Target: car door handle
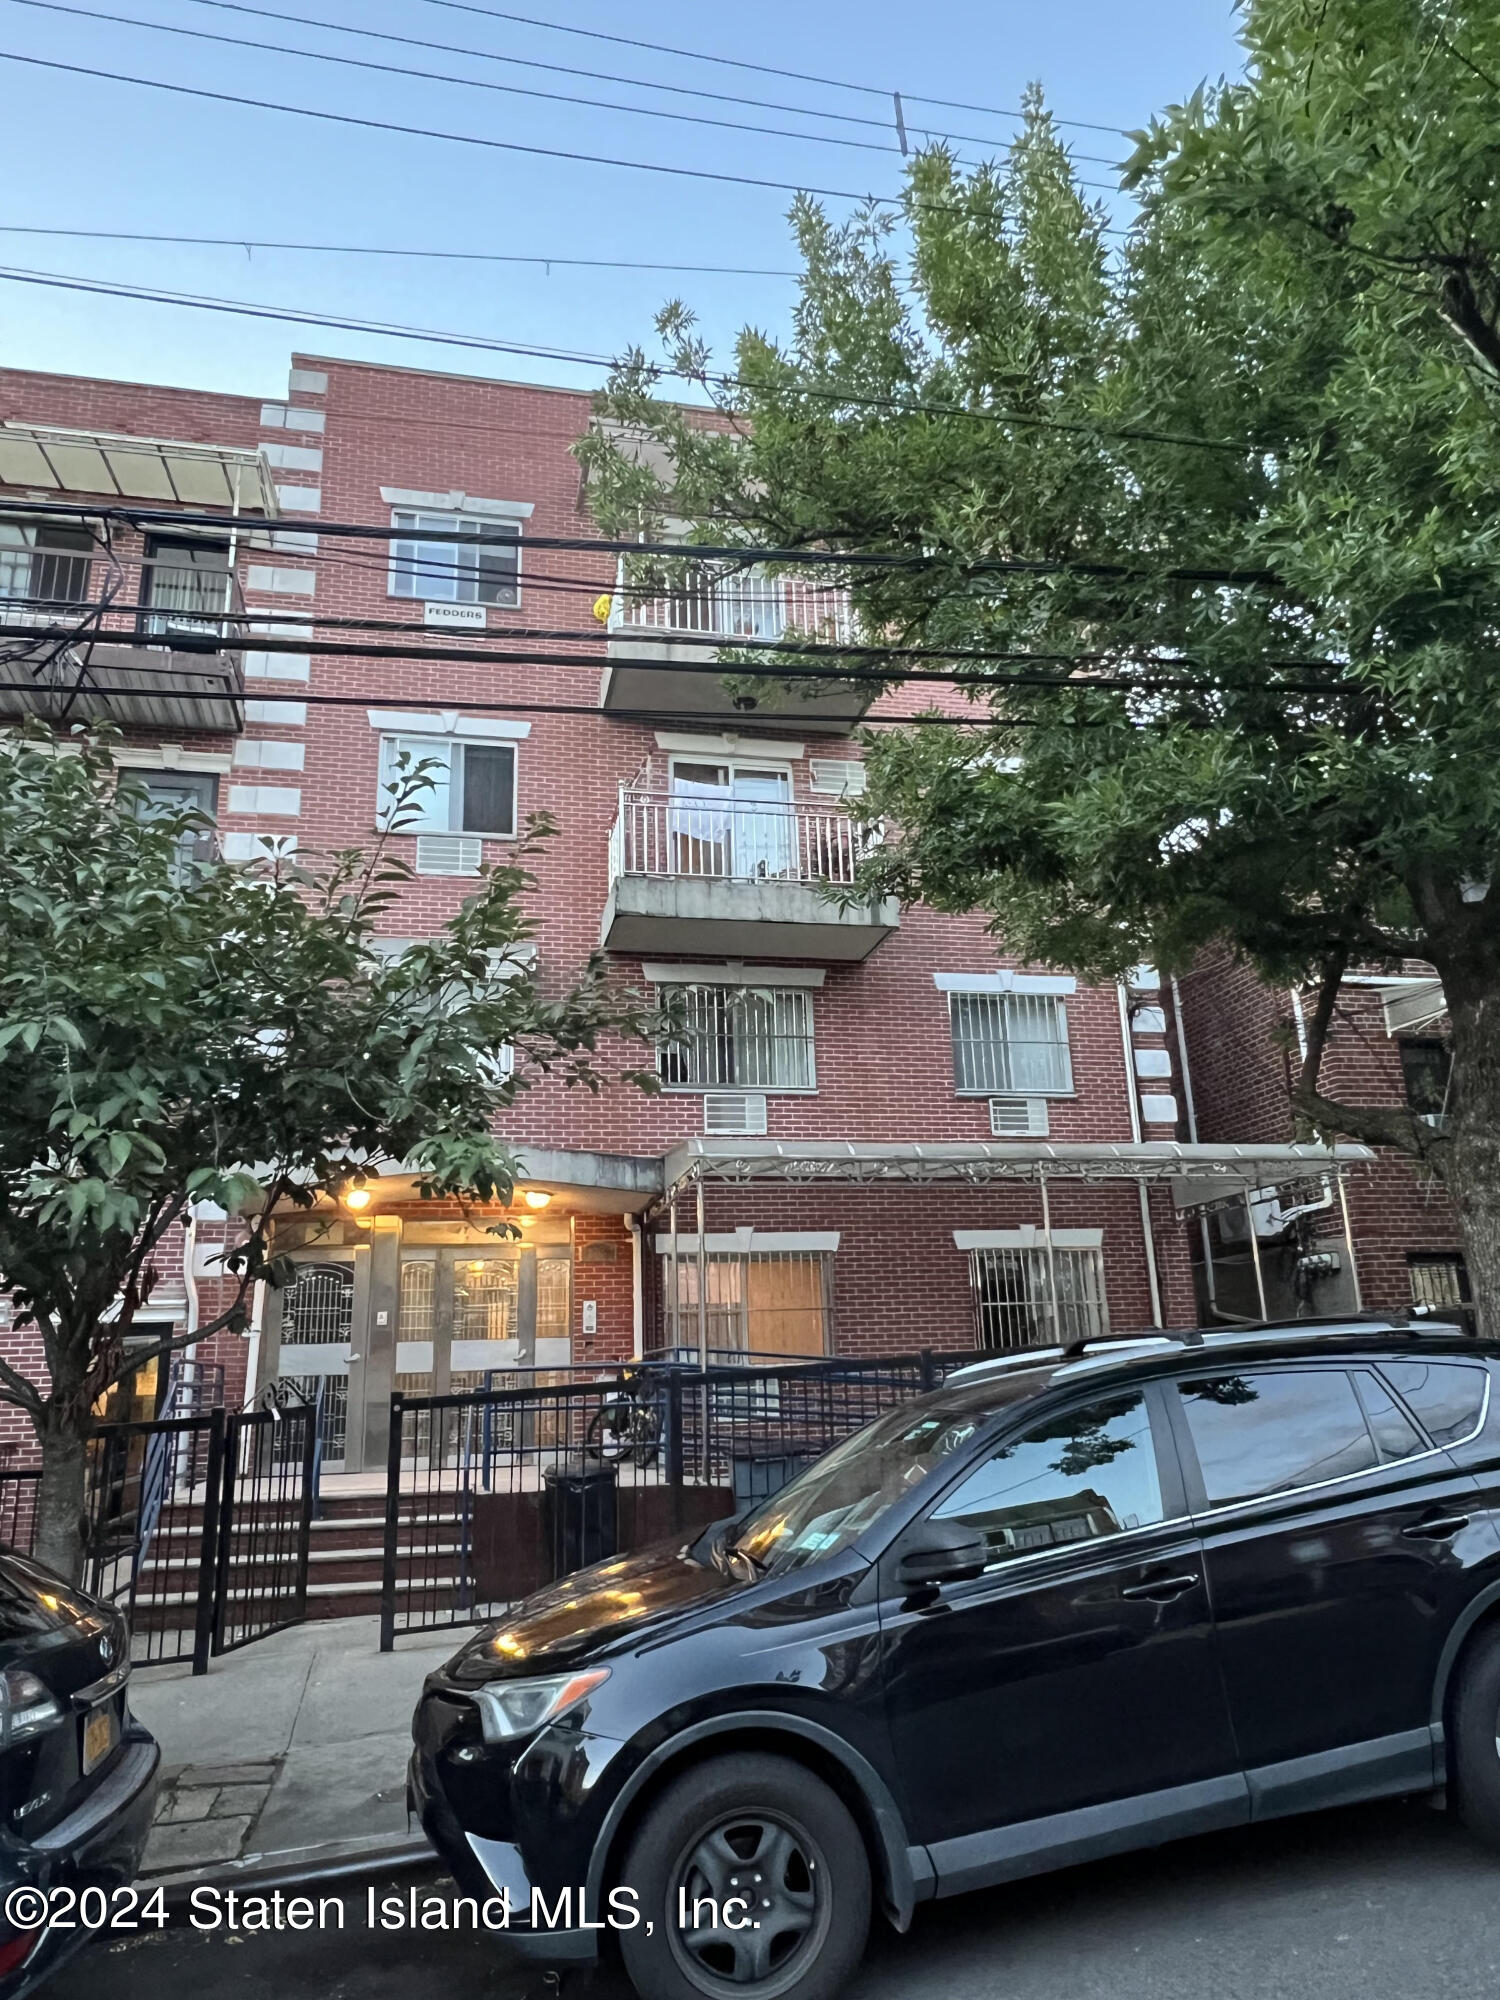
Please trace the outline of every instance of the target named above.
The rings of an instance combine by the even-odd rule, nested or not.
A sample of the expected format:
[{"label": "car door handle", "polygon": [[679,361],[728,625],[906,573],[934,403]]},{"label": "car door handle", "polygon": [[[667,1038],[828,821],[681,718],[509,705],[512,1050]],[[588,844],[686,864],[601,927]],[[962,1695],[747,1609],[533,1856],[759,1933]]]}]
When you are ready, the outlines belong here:
[{"label": "car door handle", "polygon": [[1193,1573],[1148,1579],[1136,1584],[1123,1587],[1120,1594],[1125,1599],[1166,1603],[1196,1587],[1200,1581],[1199,1574]]},{"label": "car door handle", "polygon": [[1458,1534],[1469,1525],[1469,1516],[1461,1514],[1435,1517],[1409,1525],[1401,1531],[1406,1538],[1419,1539],[1446,1540]]}]

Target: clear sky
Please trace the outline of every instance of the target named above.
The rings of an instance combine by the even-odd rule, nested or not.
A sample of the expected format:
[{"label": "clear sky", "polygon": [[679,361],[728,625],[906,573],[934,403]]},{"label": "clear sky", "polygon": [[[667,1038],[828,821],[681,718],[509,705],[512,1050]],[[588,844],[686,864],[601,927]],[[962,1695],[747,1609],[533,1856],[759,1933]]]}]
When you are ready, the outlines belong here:
[{"label": "clear sky", "polygon": [[[369,130],[167,93],[112,79],[131,76],[476,137],[855,192],[894,192],[901,182],[890,90],[902,91],[911,137],[966,134],[957,150],[971,159],[999,150],[1024,85],[1038,79],[1059,117],[1123,128],[1240,64],[1230,0],[762,0],[755,7],[703,7],[700,0],[511,0],[518,15],[798,71],[814,83],[669,55],[502,17],[498,0],[78,0],[66,7],[0,0],[0,53],[104,72],[102,78],[3,60],[0,81],[8,164],[0,210],[0,265],[413,325],[609,356],[648,336],[653,310],[670,295],[688,299],[719,346],[745,321],[783,330],[794,288],[787,277],[571,268],[559,263],[477,263],[23,235],[16,225],[327,244],[790,270],[785,193]],[[599,375],[552,360],[484,355],[365,333],[289,326],[0,281],[0,364],[278,396],[291,348],[584,387]],[[504,84],[864,142],[850,147],[512,94],[478,85]],[[125,25],[110,15],[390,65],[397,73],[348,67]],[[1067,127],[1075,153],[1117,161],[1129,149],[1116,132]],[[449,45],[447,52],[376,38],[369,30]],[[684,93],[758,99],[815,117]],[[409,70],[441,71],[469,82],[424,81]],[[924,96],[986,108],[980,112],[936,108]],[[1080,173],[1110,184],[1110,166],[1088,163]],[[590,79],[524,63],[603,73]]]}]

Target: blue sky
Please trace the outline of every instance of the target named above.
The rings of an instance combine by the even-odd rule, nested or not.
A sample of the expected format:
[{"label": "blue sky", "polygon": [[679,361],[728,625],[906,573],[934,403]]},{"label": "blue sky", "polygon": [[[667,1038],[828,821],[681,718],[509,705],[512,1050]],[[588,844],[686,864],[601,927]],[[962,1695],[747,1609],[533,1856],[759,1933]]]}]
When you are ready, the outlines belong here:
[{"label": "blue sky", "polygon": [[[449,44],[447,54],[275,19],[219,0],[79,0],[67,12],[0,0],[0,53],[500,140],[854,191],[893,192],[901,181],[888,90],[903,92],[911,135],[971,134],[958,151],[973,158],[999,149],[1025,84],[1038,79],[1059,116],[1123,128],[1240,63],[1229,0],[941,0],[924,8],[889,0],[763,0],[754,8],[705,8],[688,0],[511,0],[518,14],[807,73],[814,84],[651,52],[500,18],[478,0],[260,0],[265,11]],[[0,223],[247,239],[790,269],[785,194],[320,123],[6,60],[0,66],[10,172]],[[0,231],[0,265],[416,325],[607,356],[648,335],[654,309],[669,295],[688,299],[718,347],[745,321],[782,331],[795,288],[787,277],[703,275],[95,241]],[[424,343],[254,321],[0,282],[0,364],[279,395],[290,348],[589,387],[598,373],[543,359],[473,355]],[[299,59],[109,22],[107,14],[482,80],[862,140],[887,152],[735,131]],[[844,123],[486,60],[479,52],[883,122]],[[1119,159],[1127,147],[1108,131],[1066,130],[1077,153]],[[923,96],[994,108],[989,114],[935,108]],[[1079,172],[1109,182],[1109,167],[1089,164]]]}]

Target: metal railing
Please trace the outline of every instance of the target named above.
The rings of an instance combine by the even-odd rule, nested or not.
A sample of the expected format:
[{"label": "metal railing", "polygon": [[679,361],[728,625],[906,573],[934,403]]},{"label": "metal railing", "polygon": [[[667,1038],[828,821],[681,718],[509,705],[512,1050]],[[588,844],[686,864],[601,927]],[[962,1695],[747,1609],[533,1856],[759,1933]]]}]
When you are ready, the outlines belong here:
[{"label": "metal railing", "polygon": [[792,632],[827,643],[849,643],[855,637],[855,623],[847,591],[797,576],[773,576],[760,569],[740,570],[698,565],[684,572],[671,589],[650,593],[630,581],[626,560],[621,559],[607,628],[612,632],[645,630],[716,637],[738,644],[777,640]]},{"label": "metal railing", "polygon": [[26,560],[0,563],[0,624],[64,632],[98,613],[94,636],[106,643],[111,635],[136,634],[170,648],[176,640],[226,640],[242,646],[247,628],[246,606],[238,579],[231,571],[152,558],[126,562],[123,585],[117,574],[108,594],[93,587],[94,562],[87,556],[30,551]]},{"label": "metal railing", "polygon": [[611,880],[627,875],[724,880],[808,882],[834,886],[852,886],[871,839],[845,812],[793,803],[714,802],[622,786],[610,844]]},{"label": "metal railing", "polygon": [[976,1358],[963,1353],[694,1368],[640,1361],[602,1379],[448,1396],[392,1399],[381,1605],[381,1648],[389,1651],[398,1633],[479,1624],[549,1582],[594,1562],[722,1519],[747,1500],[769,1495],[825,1450],[888,1408],[940,1383],[950,1368]]},{"label": "metal railing", "polygon": [[41,1476],[40,1466],[19,1467],[0,1465],[0,1546],[22,1554],[30,1554],[34,1548],[37,1503]]}]

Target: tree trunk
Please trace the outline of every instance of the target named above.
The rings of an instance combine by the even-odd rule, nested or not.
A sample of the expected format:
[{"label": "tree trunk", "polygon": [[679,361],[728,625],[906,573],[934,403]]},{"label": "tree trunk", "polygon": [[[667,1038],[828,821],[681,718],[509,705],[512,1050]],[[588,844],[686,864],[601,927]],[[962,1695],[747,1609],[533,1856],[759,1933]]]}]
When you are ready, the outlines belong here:
[{"label": "tree trunk", "polygon": [[1466,1263],[1481,1336],[1500,1339],[1500,969],[1441,966],[1453,1035],[1453,1063],[1450,1088],[1449,1144],[1439,1168],[1460,1219]]},{"label": "tree trunk", "polygon": [[39,1428],[42,1468],[37,1504],[34,1550],[36,1559],[72,1583],[80,1582],[83,1567],[86,1503],[87,1445],[64,1411],[49,1407]]}]

